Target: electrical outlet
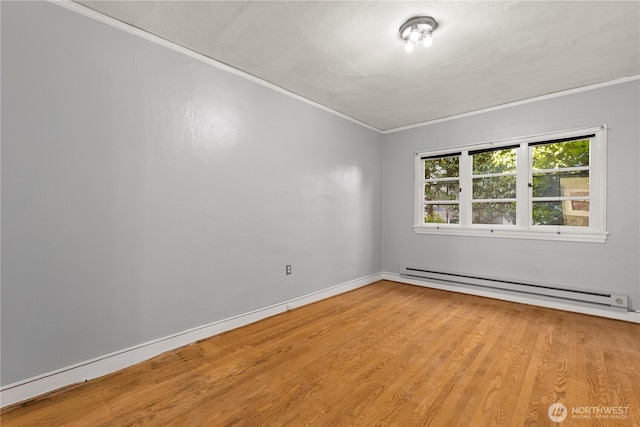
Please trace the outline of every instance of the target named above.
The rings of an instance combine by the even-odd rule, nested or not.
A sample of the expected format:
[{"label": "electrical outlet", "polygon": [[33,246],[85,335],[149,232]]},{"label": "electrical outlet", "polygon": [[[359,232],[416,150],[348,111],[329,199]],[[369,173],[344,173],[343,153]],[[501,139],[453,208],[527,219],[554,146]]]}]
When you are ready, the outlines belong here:
[{"label": "electrical outlet", "polygon": [[292,266],[290,265],[286,265],[286,275],[291,275],[292,273]]}]

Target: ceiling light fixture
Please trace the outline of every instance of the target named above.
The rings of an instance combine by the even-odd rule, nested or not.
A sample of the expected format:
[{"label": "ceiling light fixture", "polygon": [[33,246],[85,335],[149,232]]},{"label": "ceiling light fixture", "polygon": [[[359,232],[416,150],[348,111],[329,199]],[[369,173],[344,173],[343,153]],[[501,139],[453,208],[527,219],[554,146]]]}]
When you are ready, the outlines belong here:
[{"label": "ceiling light fixture", "polygon": [[422,16],[420,17],[414,17],[405,22],[399,29],[400,36],[406,42],[405,49],[408,52],[412,52],[417,44],[421,42],[427,47],[432,45],[432,34],[438,25],[434,18],[427,16]]}]

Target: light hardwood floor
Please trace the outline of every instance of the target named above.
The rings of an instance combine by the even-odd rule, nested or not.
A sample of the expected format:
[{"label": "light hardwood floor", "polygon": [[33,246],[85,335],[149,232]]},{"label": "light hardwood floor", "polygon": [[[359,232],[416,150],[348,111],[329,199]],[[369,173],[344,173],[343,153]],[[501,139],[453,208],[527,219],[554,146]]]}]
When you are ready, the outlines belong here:
[{"label": "light hardwood floor", "polygon": [[[128,369],[3,410],[0,415],[1,426],[25,425],[66,426],[186,425],[229,426],[415,426],[640,426],[640,325],[531,306],[383,281],[255,323],[162,355]],[[569,412],[564,422],[554,424],[547,414],[550,404],[563,403]],[[583,412],[596,410],[602,413],[592,416]],[[616,417],[602,412],[617,411]]]}]

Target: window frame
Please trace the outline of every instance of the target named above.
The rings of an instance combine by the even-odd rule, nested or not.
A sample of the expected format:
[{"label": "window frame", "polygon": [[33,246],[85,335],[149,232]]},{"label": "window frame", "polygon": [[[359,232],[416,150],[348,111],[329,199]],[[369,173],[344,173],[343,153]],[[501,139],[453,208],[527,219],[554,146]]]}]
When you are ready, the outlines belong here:
[{"label": "window frame", "polygon": [[[473,156],[484,152],[501,151],[508,149],[520,148],[520,145],[509,145],[503,146],[494,146],[488,149],[472,150],[468,150],[467,154],[469,158],[470,168],[469,194],[471,215],[468,222],[472,227],[481,226],[492,226],[509,228],[514,226],[514,224],[484,224],[480,223],[476,224],[473,223],[473,208],[474,203],[492,203],[515,202],[517,206],[518,198],[518,167],[517,163],[519,150],[516,150],[516,172],[477,174],[473,174]],[[473,189],[473,181],[476,179],[482,179],[499,176],[514,176],[516,180],[515,196],[512,198],[486,199],[480,199],[474,198]],[[516,226],[519,222],[517,212],[516,210]]]},{"label": "window frame", "polygon": [[[459,189],[461,184],[460,167],[461,169],[460,160],[461,152],[452,152],[445,155],[437,155],[426,157],[422,157],[421,160],[432,160],[458,157],[458,175],[454,177],[428,178],[424,177],[425,169],[422,170],[422,194],[424,198],[425,185],[430,182],[457,182],[457,186]],[[450,205],[452,206],[457,205],[458,209],[458,216],[460,216],[460,192],[457,193],[458,199],[448,200],[430,200],[431,203],[423,203],[423,209],[427,204],[436,205]],[[459,223],[443,223],[445,224],[458,225]]]},{"label": "window frame", "polygon": [[[429,234],[528,239],[604,243],[608,235],[606,228],[606,184],[607,124],[597,126],[507,139],[472,145],[425,151],[415,153],[414,208],[414,222],[413,229],[416,234]],[[545,142],[566,139],[576,139],[590,134],[589,165],[589,226],[553,225],[534,225],[532,208],[533,190],[529,185],[533,177],[532,146]],[[516,224],[472,224],[472,193],[473,189],[472,158],[468,152],[506,148],[516,147]],[[461,190],[459,200],[459,224],[431,223],[424,223],[424,208],[425,204],[424,189],[424,158],[459,154],[459,177]]]}]

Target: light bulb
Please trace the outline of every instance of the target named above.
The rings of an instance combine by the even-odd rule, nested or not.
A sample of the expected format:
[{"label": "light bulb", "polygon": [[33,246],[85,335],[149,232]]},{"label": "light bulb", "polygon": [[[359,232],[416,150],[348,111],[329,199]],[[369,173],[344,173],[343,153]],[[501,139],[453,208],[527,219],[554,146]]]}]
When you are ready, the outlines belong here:
[{"label": "light bulb", "polygon": [[433,42],[432,34],[431,33],[427,33],[423,41],[424,46],[427,47],[431,46]]},{"label": "light bulb", "polygon": [[411,53],[414,49],[414,44],[411,40],[407,40],[407,41],[405,45],[405,50],[407,53]]},{"label": "light bulb", "polygon": [[413,42],[418,41],[420,37],[420,34],[416,26],[413,28],[412,28],[410,33],[409,36],[409,40],[411,40]]}]

